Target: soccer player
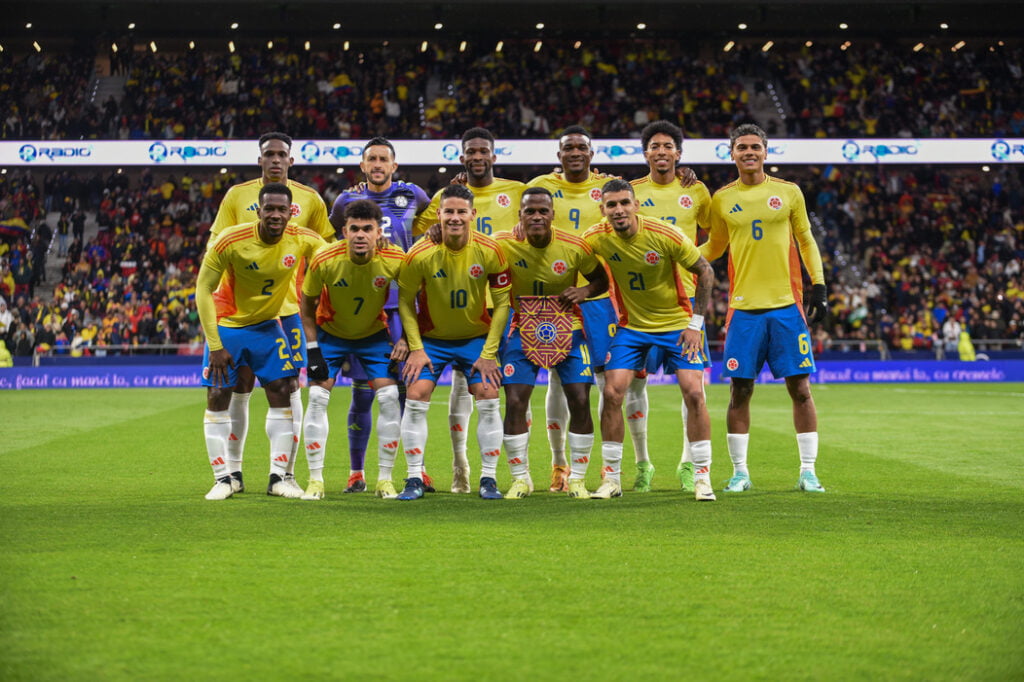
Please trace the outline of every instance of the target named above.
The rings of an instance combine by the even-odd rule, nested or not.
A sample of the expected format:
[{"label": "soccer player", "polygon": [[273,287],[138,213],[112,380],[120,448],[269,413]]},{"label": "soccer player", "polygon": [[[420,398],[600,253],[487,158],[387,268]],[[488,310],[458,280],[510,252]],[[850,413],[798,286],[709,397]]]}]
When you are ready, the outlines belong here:
[{"label": "soccer player", "polygon": [[[594,439],[589,394],[593,378],[589,350],[584,340],[578,307],[583,301],[607,290],[608,284],[606,272],[589,247],[579,236],[551,228],[554,212],[551,192],[541,187],[532,187],[523,192],[519,218],[524,234],[522,239],[509,232],[498,234],[498,244],[509,264],[512,285],[511,298],[515,316],[512,332],[502,353],[506,408],[504,443],[514,482],[505,496],[512,499],[526,497],[534,490],[529,471],[527,410],[539,370],[536,355],[527,352],[546,325],[548,334],[554,326],[549,317],[532,330],[525,326],[524,297],[548,297],[559,302],[558,313],[572,320],[565,326],[572,339],[567,345],[568,355],[549,368],[549,374],[559,373],[570,414],[568,440],[571,463],[568,485],[569,497],[585,499],[590,497],[584,481]],[[582,287],[575,286],[580,273],[590,282]]]},{"label": "soccer player", "polygon": [[[340,233],[345,224],[344,211],[351,202],[370,199],[381,208],[383,216],[382,229],[384,236],[407,252],[412,247],[414,219],[429,205],[429,197],[418,185],[394,180],[393,176],[398,167],[394,146],[384,137],[374,137],[364,147],[360,167],[365,177],[365,186],[344,192],[336,198],[329,220]],[[345,491],[350,494],[367,490],[363,468],[372,425],[372,405],[375,393],[368,381],[369,375],[357,360],[351,360],[347,374],[352,380],[352,398],[348,415],[350,474]],[[393,285],[385,307],[392,342],[397,344],[402,335],[402,327],[398,312],[398,287]],[[404,385],[400,385],[400,400],[404,402]],[[422,472],[422,479],[430,486],[429,476]]]},{"label": "soccer player", "polygon": [[[588,227],[602,220],[601,203],[601,188],[608,178],[592,171],[590,166],[594,155],[591,137],[585,127],[573,125],[566,128],[559,139],[558,158],[564,173],[552,173],[536,177],[527,183],[527,187],[542,187],[552,192],[555,213],[554,228],[573,234],[581,234]],[[547,432],[552,455],[551,491],[567,492],[570,469],[565,456],[565,429],[568,416],[568,408],[557,373],[550,373],[546,402]],[[606,293],[580,305],[584,331],[590,350],[595,380],[599,390],[603,392],[603,369],[616,319],[612,304]]]},{"label": "soccer player", "polygon": [[[256,220],[259,206],[259,194],[263,186],[269,183],[284,183],[292,191],[291,223],[317,232],[327,241],[334,241],[334,230],[328,221],[326,207],[322,199],[314,189],[287,178],[294,161],[291,155],[292,138],[282,132],[267,132],[259,138],[260,155],[257,162],[262,173],[259,178],[233,186],[226,192],[210,230],[210,244],[227,228]],[[238,372],[238,381],[232,392],[228,409],[231,420],[231,432],[229,436],[227,458],[236,493],[244,491],[242,471],[244,449],[247,436],[249,416],[249,402],[256,379],[248,366],[242,364]],[[298,362],[300,368],[305,362],[305,342],[298,313],[298,292],[294,290],[287,293],[280,314],[293,356],[293,362]],[[302,405],[300,388],[297,378],[291,382],[290,399],[295,434],[300,433],[302,422]],[[303,489],[294,481],[293,470],[297,452],[292,452],[284,485],[300,495]],[[218,292],[216,298],[230,297],[230,293]]]},{"label": "soccer player", "polygon": [[712,198],[710,239],[700,249],[709,260],[715,260],[729,247],[729,305],[723,376],[730,378],[730,400],[727,412],[727,444],[735,473],[723,489],[727,492],[743,492],[751,488],[747,462],[750,419],[749,405],[754,388],[754,381],[766,360],[775,378],[784,377],[791,400],[800,462],[798,489],[809,492],[825,492],[814,471],[818,449],[817,416],[810,388],[809,374],[816,371],[807,323],[802,308],[802,284],[801,259],[813,282],[808,312],[811,323],[824,318],[827,311],[827,293],[820,254],[812,233],[802,192],[797,185],[764,174],[767,151],[766,133],[754,124],[742,124],[730,133],[731,156],[738,170],[738,179],[718,190]]},{"label": "soccer player", "polygon": [[[636,215],[639,208],[631,183],[616,178],[606,183],[602,190],[602,207],[607,220],[590,228],[584,235],[584,240],[607,264],[615,284],[616,307],[620,313],[617,332],[613,337],[605,370],[604,404],[601,413],[602,453],[604,480],[592,497],[602,499],[621,496],[620,469],[624,431],[622,412],[623,398],[635,373],[644,367],[649,351],[655,347],[665,348],[665,368],[675,373],[688,410],[687,424],[695,470],[694,479],[695,496],[698,501],[715,500],[709,477],[711,458],[710,423],[704,397],[702,316],[693,310],[706,310],[714,280],[713,271],[692,242],[676,228],[652,218]],[[678,274],[679,266],[697,276],[695,306],[691,306]]]},{"label": "soccer player", "polygon": [[[631,181],[641,213],[676,226],[693,242],[697,243],[697,227],[708,228],[711,197],[707,187],[696,179],[685,187],[678,181],[677,168],[681,157],[683,133],[679,127],[667,121],[656,121],[646,126],[641,133],[642,146],[650,173],[644,177]],[[650,490],[654,471],[647,450],[647,422],[649,406],[646,388],[647,374],[655,372],[663,365],[664,351],[657,347],[648,358],[646,370],[632,380],[625,396],[625,412],[635,451],[637,472],[633,491],[646,492]],[[686,400],[682,402],[683,425],[683,454],[676,470],[683,491],[693,492],[693,467],[686,432]],[[681,271],[680,275],[686,294],[693,306],[696,283],[693,275]],[[709,358],[709,351],[705,334],[704,343],[704,357]]]},{"label": "soccer player", "polygon": [[[522,182],[495,177],[493,168],[496,160],[494,135],[485,129],[477,127],[466,130],[461,139],[462,153],[459,158],[464,168],[465,181],[474,196],[474,207],[477,211],[476,231],[494,237],[512,230],[517,222],[521,195],[525,186]],[[449,403],[449,424],[453,450],[453,493],[470,493],[470,470],[466,452],[469,420],[472,413],[473,400],[469,393],[465,379],[460,372],[452,374],[452,382]],[[429,207],[417,217],[414,229],[415,234],[423,234],[435,223],[442,189],[433,196]]]},{"label": "soccer player", "polygon": [[[502,499],[496,483],[496,466],[501,452],[502,432],[498,388],[501,379],[495,355],[508,318],[510,281],[506,260],[494,240],[476,231],[473,193],[464,185],[450,185],[443,190],[438,212],[442,241],[421,240],[408,252],[400,277],[400,311],[409,349],[402,376],[409,386],[401,430],[408,471],[405,487],[398,500],[413,500],[422,497],[425,490],[421,475],[427,436],[427,414],[430,398],[442,371],[448,364],[465,375],[479,412],[477,435],[482,464],[479,493],[483,499]],[[494,305],[492,316],[487,313],[485,292],[489,287]]]},{"label": "soccer player", "polygon": [[[344,241],[321,248],[314,255],[303,284],[302,319],[307,338],[309,394],[303,432],[311,479],[302,499],[319,500],[324,496],[323,467],[329,430],[327,408],[335,376],[350,355],[356,357],[367,374],[380,406],[377,424],[379,472],[375,493],[378,497],[392,498],[397,495],[390,477],[400,437],[401,413],[396,375],[389,368],[393,352],[384,307],[389,295],[391,282],[397,279],[405,254],[401,248],[388,242],[386,247],[378,249],[377,244],[382,235],[383,214],[378,205],[370,200],[359,200],[346,205],[342,235]],[[404,348],[395,355],[404,357]]]},{"label": "soccer player", "polygon": [[[216,481],[205,499],[222,500],[231,497],[241,479],[232,474],[227,452],[232,429],[229,406],[241,367],[248,367],[264,387],[270,407],[265,421],[271,448],[271,472],[267,492],[272,495],[294,498],[301,497],[302,489],[285,483],[297,436],[293,424],[291,392],[299,367],[290,337],[278,317],[290,290],[295,291],[298,268],[326,241],[314,231],[289,223],[294,199],[290,188],[282,183],[265,183],[258,192],[258,221],[226,228],[208,248],[198,275],[196,291],[197,310],[208,343],[204,355],[203,385],[208,386],[204,430],[208,454]],[[213,294],[224,276],[226,284],[219,308]]]}]

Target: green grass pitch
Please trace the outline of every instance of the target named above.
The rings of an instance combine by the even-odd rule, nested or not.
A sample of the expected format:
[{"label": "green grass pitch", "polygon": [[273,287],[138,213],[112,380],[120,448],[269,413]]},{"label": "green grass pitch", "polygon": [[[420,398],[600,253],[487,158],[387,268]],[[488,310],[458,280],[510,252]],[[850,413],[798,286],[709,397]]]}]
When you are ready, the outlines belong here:
[{"label": "green grass pitch", "polygon": [[[0,680],[440,679],[1020,680],[1024,671],[1024,385],[956,385],[814,386],[822,436],[818,472],[828,492],[822,496],[795,492],[798,464],[787,395],[780,385],[757,386],[749,457],[754,490],[702,504],[676,490],[673,473],[680,451],[679,396],[676,387],[651,387],[651,448],[657,471],[652,494],[632,494],[632,450],[626,446],[622,499],[580,502],[542,491],[523,501],[492,502],[441,492],[411,504],[342,494],[348,466],[345,432],[346,390],[335,390],[326,474],[328,498],[318,504],[263,495],[268,465],[261,393],[254,397],[246,461],[247,493],[217,504],[202,499],[212,482],[200,430],[204,400],[201,389],[1,392],[3,488],[0,498]],[[442,491],[451,483],[444,387],[434,399],[426,464]],[[731,475],[724,428],[727,388],[710,386],[716,490]],[[549,465],[544,434],[536,429],[531,448],[534,481],[546,491]],[[600,449],[596,445],[588,485],[597,486]],[[534,415],[543,417],[542,388],[534,398]],[[367,463],[371,489],[376,477],[376,457]],[[509,485],[507,464],[501,464],[499,486]],[[470,435],[474,479],[480,467]]]}]

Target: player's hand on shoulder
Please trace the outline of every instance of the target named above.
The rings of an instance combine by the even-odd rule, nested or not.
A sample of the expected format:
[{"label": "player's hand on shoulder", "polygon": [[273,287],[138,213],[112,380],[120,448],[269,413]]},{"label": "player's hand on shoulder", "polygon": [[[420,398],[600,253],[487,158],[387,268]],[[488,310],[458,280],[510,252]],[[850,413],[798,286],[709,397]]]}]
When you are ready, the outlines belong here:
[{"label": "player's hand on shoulder", "polygon": [[687,166],[677,166],[675,170],[675,175],[680,185],[684,188],[690,187],[698,182],[698,179],[693,169]]},{"label": "player's hand on shoulder", "polygon": [[621,179],[621,177],[616,175],[607,173],[601,172],[598,168],[591,166],[591,171],[593,175],[599,178],[604,179]]},{"label": "player's hand on shoulder", "polygon": [[456,185],[468,185],[468,175],[465,171],[461,171],[454,176],[449,184]]},{"label": "player's hand on shoulder", "polygon": [[350,193],[365,193],[367,189],[367,184],[364,180],[351,187],[344,191]]},{"label": "player's hand on shoulder", "polygon": [[522,241],[526,238],[525,234],[525,230],[521,222],[517,222],[512,229],[512,234],[515,239]]},{"label": "player's hand on shoulder", "polygon": [[442,235],[440,223],[434,223],[425,230],[424,235],[425,237],[435,244],[440,244],[442,240]]}]

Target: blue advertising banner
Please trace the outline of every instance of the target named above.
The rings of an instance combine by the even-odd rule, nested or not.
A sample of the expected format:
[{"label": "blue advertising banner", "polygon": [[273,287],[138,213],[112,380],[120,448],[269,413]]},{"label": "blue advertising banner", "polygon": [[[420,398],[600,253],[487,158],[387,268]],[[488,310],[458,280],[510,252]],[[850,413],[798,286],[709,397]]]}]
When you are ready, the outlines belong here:
[{"label": "blue advertising banner", "polygon": [[[1024,359],[987,362],[931,361],[823,361],[818,363],[818,372],[810,376],[813,383],[940,383],[979,382],[1024,382]],[[65,366],[0,368],[0,390],[83,388],[122,388],[201,387],[201,366],[197,365]],[[705,380],[710,383],[728,383],[722,378],[720,365],[705,371]],[[675,384],[675,376],[660,373],[649,376],[650,384]],[[768,383],[776,381],[766,367],[757,378],[760,383]],[[438,382],[443,385],[450,384],[451,372],[447,368]],[[547,372],[541,369],[537,384],[547,384]],[[340,378],[337,385],[350,385],[349,379]]]}]

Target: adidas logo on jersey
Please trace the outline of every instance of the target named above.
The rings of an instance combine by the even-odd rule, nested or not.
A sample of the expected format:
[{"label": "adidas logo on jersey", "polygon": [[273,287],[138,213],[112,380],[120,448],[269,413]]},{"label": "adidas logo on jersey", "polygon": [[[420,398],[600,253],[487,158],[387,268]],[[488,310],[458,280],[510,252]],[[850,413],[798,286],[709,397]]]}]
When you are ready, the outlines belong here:
[{"label": "adidas logo on jersey", "polygon": [[517,261],[516,261],[515,265],[522,268],[527,268],[528,266],[527,261],[526,263],[525,259],[521,259]]},{"label": "adidas logo on jersey", "polygon": [[338,287],[348,287],[349,285],[345,279],[341,277],[341,279],[334,283],[333,286]]},{"label": "adidas logo on jersey", "polygon": [[433,278],[447,278],[447,273],[443,270],[445,269],[439,269],[433,276]]},{"label": "adidas logo on jersey", "polygon": [[801,364],[800,363],[799,368],[809,368],[812,366],[811,359],[809,358],[805,358]]},{"label": "adidas logo on jersey", "polygon": [[648,199],[644,201],[641,205],[641,206],[646,207],[651,207],[655,206],[655,204],[652,198],[648,198]]},{"label": "adidas logo on jersey", "polygon": [[614,253],[609,259],[609,260],[619,262],[623,261],[622,260],[618,253]]},{"label": "adidas logo on jersey", "polygon": [[247,207],[245,210],[251,212],[257,212],[258,208],[258,202],[254,202],[254,203]]},{"label": "adidas logo on jersey", "polygon": [[246,266],[246,270],[258,271],[259,270],[259,266],[256,262],[252,262],[250,265]]},{"label": "adidas logo on jersey", "polygon": [[558,190],[552,195],[553,197],[554,198],[564,198],[564,196],[562,190]]},{"label": "adidas logo on jersey", "polygon": [[743,210],[741,206],[737,203],[731,208],[729,212],[730,214],[735,213],[742,212]]}]

